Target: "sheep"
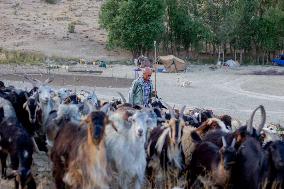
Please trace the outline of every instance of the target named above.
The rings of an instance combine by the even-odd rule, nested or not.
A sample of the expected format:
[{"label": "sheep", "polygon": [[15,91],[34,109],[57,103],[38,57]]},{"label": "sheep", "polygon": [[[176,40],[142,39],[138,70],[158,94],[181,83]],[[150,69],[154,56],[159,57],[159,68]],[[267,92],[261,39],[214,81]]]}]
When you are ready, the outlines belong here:
[{"label": "sheep", "polygon": [[210,142],[206,141],[202,141],[196,132],[192,132],[191,137],[194,143],[196,143],[195,149],[192,154],[192,157],[189,164],[188,185],[189,189],[193,185],[199,175],[204,176],[208,176],[210,180],[212,185],[222,187],[226,187],[229,181],[231,173],[232,166],[236,160],[236,151],[235,147],[236,139],[232,141],[231,145],[227,145],[226,139],[222,136],[222,142],[223,144],[221,148],[214,144]]},{"label": "sheep", "polygon": [[108,118],[105,112],[101,111],[93,111],[87,117],[80,125],[72,122],[68,122],[61,128],[56,137],[54,142],[54,146],[52,147],[50,157],[53,163],[53,177],[55,178],[56,188],[59,189],[64,188],[65,184],[70,186],[73,189],[82,188],[87,189],[100,188],[102,189],[109,188],[109,178],[107,172],[107,165],[105,143],[103,139],[105,127],[108,122]]},{"label": "sheep", "polygon": [[[157,127],[152,130],[148,144],[147,150],[148,162],[147,171],[147,175],[150,181],[153,185],[163,178],[169,179],[169,173],[173,171],[173,174],[177,174],[182,171],[185,167],[184,166],[184,158],[182,152],[181,142],[182,134],[182,130],[185,125],[183,118],[183,113],[185,106],[180,111],[179,119],[176,119],[173,109],[169,105],[165,103],[169,110],[171,115],[171,119],[162,127]],[[163,177],[164,173],[166,173],[166,177]]]},{"label": "sheep", "polygon": [[[2,171],[2,177],[6,178],[6,159],[8,154],[10,155],[11,163],[11,167],[13,170],[13,174],[7,177],[15,177],[15,188],[18,189],[20,184],[21,188],[34,189],[36,188],[36,184],[32,175],[31,171],[33,148],[33,142],[29,134],[25,130],[25,129],[20,126],[18,122],[12,121],[4,118],[0,124],[0,152]],[[3,112],[3,107],[2,110]]]},{"label": "sheep", "polygon": [[[145,150],[144,146],[146,141],[146,132],[149,124],[150,126],[153,121],[149,117],[148,113],[142,110],[136,110],[129,106],[120,106],[115,112],[110,115],[110,119],[117,129],[116,131],[110,127],[106,127],[106,135],[105,142],[106,140],[107,158],[114,175],[117,174],[117,177],[113,177],[113,180],[118,182],[118,186],[124,189],[131,188],[140,189],[144,181],[144,174],[146,166],[146,157]],[[131,186],[131,182],[135,185]]]}]

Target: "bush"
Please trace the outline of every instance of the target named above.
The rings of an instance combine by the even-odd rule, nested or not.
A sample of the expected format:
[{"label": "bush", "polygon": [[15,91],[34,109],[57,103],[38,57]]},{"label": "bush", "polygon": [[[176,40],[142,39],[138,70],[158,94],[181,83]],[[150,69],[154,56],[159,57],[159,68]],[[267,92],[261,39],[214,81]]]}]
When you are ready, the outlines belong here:
[{"label": "bush", "polygon": [[68,32],[71,33],[75,33],[75,24],[76,23],[72,22],[68,24]]},{"label": "bush", "polygon": [[57,2],[57,0],[43,0],[47,3],[52,4],[56,4]]}]

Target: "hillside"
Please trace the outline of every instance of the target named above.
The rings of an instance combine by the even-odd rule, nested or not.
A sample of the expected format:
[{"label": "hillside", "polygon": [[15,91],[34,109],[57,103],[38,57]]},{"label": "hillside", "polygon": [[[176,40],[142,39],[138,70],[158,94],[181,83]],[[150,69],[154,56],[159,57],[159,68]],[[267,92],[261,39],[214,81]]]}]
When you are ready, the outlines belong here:
[{"label": "hillside", "polygon": [[[98,24],[100,8],[102,4],[102,1],[89,0],[62,0],[56,4],[48,4],[41,0],[0,0],[0,47],[12,50],[19,50],[38,51],[43,53],[48,56],[71,57],[75,58],[96,59],[121,60],[131,58],[130,54],[122,50],[112,50],[110,51],[106,49],[107,34],[105,30],[101,29]],[[75,33],[68,33],[68,24],[72,23],[75,24]]]}]

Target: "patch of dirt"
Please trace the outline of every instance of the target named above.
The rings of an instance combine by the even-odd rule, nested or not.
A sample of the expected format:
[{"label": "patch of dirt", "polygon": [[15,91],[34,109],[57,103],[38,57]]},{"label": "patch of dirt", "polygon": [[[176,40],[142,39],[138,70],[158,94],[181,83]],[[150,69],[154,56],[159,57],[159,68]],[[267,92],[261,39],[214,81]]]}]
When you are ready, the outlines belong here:
[{"label": "patch of dirt", "polygon": [[[71,57],[78,58],[82,58],[90,60],[104,59],[113,60],[123,60],[131,58],[130,53],[122,50],[107,50],[106,46],[107,38],[107,32],[99,27],[99,12],[103,1],[75,0],[59,0],[57,4],[49,4],[42,0],[0,0],[0,16],[1,20],[0,25],[0,47],[11,50],[19,50],[38,51],[48,56]],[[75,23],[75,33],[68,33],[68,24]]]},{"label": "patch of dirt", "polygon": [[[53,83],[52,81],[51,85],[59,86],[70,85],[83,86],[98,87],[119,88],[125,88],[130,87],[133,80],[131,79],[112,77],[93,76],[87,75],[71,75],[55,74],[51,74],[52,78],[54,78]],[[15,81],[23,80],[23,77],[24,73],[19,73],[15,74],[3,74],[0,79],[3,79]],[[48,78],[48,74],[38,74],[31,76],[35,79],[37,79],[43,82],[44,81]]]},{"label": "patch of dirt", "polygon": [[273,76],[274,75],[278,76],[280,75],[284,75],[284,71],[279,71],[272,69],[269,70],[261,71],[260,70],[251,72],[246,75],[269,75]]}]

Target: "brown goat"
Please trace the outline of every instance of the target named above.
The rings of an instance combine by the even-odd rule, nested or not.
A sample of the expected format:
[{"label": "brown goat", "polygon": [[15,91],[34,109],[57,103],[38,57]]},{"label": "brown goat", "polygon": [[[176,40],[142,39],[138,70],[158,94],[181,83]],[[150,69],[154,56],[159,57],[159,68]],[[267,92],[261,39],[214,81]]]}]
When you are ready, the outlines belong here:
[{"label": "brown goat", "polygon": [[224,122],[217,118],[209,118],[209,119],[202,123],[202,125],[197,128],[196,131],[202,138],[209,130],[219,129],[226,133],[229,132],[229,129],[227,129],[225,124],[224,123]]},{"label": "brown goat", "polygon": [[54,163],[53,172],[57,189],[64,188],[65,184],[69,185],[71,189],[77,189],[82,188],[86,189],[103,188],[109,188],[108,183],[109,182],[106,169],[107,165],[105,148],[105,144],[103,139],[105,126],[108,122],[108,119],[105,113],[101,111],[94,111],[96,112],[91,112],[80,126],[70,122],[64,125],[55,138],[54,145],[51,151],[51,159]]}]

